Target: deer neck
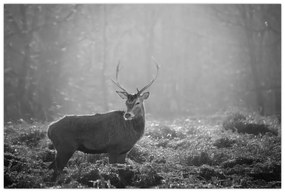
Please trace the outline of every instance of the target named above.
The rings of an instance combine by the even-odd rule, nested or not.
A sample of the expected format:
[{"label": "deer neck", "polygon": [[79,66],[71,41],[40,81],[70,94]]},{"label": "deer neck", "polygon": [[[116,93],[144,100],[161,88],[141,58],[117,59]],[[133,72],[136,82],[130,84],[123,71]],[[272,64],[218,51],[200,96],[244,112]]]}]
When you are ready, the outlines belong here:
[{"label": "deer neck", "polygon": [[144,135],[145,125],[145,115],[144,106],[142,106],[142,113],[136,117],[132,120],[130,121],[132,124],[134,130],[137,134],[139,138],[142,137],[143,133]]},{"label": "deer neck", "polygon": [[131,121],[133,129],[133,130],[136,134],[137,138],[139,139],[143,136],[145,128],[145,120],[144,116],[139,116],[137,117],[132,120]]}]

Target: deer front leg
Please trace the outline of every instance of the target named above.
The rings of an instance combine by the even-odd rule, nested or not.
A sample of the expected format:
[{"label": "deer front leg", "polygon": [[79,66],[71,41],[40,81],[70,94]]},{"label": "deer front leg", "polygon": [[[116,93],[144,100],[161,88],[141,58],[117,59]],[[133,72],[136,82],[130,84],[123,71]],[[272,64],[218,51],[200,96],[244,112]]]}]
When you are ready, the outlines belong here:
[{"label": "deer front leg", "polygon": [[71,151],[57,151],[57,154],[55,160],[49,167],[54,170],[53,176],[52,177],[52,181],[55,181],[57,177],[62,171],[63,169],[66,165],[71,156],[72,156],[74,152],[73,150]]}]

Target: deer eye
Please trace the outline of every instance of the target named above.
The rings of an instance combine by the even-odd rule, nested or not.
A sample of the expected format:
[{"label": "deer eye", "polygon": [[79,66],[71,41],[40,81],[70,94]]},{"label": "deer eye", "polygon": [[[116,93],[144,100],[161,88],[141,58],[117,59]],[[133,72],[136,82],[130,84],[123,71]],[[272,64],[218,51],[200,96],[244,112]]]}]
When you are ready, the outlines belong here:
[{"label": "deer eye", "polygon": [[136,102],[135,105],[141,104],[140,103],[140,102]]}]

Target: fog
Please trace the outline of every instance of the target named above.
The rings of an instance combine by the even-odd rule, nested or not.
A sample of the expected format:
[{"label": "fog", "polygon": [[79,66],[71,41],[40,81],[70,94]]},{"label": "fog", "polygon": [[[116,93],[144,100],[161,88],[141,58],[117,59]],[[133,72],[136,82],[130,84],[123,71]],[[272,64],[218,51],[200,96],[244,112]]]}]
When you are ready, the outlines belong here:
[{"label": "fog", "polygon": [[219,114],[229,111],[240,110],[253,111],[265,115],[281,114],[281,4],[254,5],[248,4],[213,5],[199,4],[131,4],[45,5],[5,4],[4,10],[4,121],[23,119],[27,120],[31,119],[49,121],[66,114],[86,114],[103,112],[125,108],[124,102],[115,91],[120,89],[110,81],[115,79],[117,65],[120,61],[119,81],[129,93],[134,93],[150,82],[156,73],[155,63],[152,57],[159,63],[160,68],[157,79],[149,89],[150,97],[145,102],[147,116],[167,118],[182,116],[194,116]]}]

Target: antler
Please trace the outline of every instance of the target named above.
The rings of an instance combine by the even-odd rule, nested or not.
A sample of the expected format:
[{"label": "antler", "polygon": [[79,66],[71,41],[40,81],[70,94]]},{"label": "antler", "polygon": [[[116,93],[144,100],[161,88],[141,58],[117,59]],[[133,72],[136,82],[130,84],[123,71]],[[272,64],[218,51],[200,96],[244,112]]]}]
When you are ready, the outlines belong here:
[{"label": "antler", "polygon": [[153,81],[149,81],[151,82],[149,83],[144,87],[140,90],[138,90],[138,95],[139,95],[145,90],[151,86],[156,79],[158,75],[159,69],[159,64],[158,63],[152,55],[152,60],[155,62],[157,70],[156,73],[155,77],[151,80]]},{"label": "antler", "polygon": [[116,69],[116,81],[115,81],[111,79],[113,83],[117,86],[123,91],[127,93],[128,93],[120,84],[118,81],[118,77],[120,68],[120,61],[119,61],[117,66]]}]

